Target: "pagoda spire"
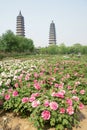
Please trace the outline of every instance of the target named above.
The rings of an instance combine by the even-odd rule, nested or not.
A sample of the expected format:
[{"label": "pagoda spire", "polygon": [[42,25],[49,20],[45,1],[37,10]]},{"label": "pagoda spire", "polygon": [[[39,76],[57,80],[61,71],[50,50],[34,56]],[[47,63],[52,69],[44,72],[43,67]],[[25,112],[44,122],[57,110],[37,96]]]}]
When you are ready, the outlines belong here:
[{"label": "pagoda spire", "polygon": [[22,16],[21,11],[21,9],[19,12],[19,16]]}]

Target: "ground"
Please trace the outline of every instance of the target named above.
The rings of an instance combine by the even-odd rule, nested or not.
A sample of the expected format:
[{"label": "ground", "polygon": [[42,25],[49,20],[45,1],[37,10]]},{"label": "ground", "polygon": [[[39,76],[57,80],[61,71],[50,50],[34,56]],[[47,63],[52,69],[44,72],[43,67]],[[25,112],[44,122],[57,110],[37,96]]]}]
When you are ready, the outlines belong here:
[{"label": "ground", "polygon": [[[12,113],[2,113],[0,110],[0,130],[38,130],[35,128],[34,127],[32,123],[27,120],[29,119],[18,117],[20,116],[16,116]],[[73,130],[87,130],[87,106],[85,106],[85,108],[81,111],[82,113],[80,115],[80,123],[78,128],[73,128]],[[52,129],[48,129],[51,130],[55,130],[55,128],[50,128]]]}]

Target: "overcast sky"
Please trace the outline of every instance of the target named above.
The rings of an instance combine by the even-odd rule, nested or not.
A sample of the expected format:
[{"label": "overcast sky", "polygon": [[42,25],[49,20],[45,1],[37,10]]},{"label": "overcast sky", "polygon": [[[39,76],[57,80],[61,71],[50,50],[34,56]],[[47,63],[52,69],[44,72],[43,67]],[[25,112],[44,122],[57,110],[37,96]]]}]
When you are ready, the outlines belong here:
[{"label": "overcast sky", "polygon": [[36,47],[41,46],[48,46],[49,30],[50,24],[52,20],[54,21],[56,29],[57,43],[58,45],[62,43],[65,43],[65,45],[72,45],[76,43],[80,43],[84,45],[87,45],[87,0],[0,0],[0,35],[1,35],[6,32],[5,31],[10,29],[11,30],[15,33],[16,31],[16,18],[19,13],[20,9],[23,16],[24,16],[25,24],[25,33],[27,38],[31,38],[34,42],[34,44]]}]

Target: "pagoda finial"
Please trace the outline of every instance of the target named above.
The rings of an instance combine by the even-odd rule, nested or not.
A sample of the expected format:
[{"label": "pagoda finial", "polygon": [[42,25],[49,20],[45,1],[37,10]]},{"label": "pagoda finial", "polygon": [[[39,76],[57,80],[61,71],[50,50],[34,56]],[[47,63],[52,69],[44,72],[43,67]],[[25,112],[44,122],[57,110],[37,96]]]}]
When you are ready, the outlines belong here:
[{"label": "pagoda finial", "polygon": [[20,9],[19,14],[21,16],[22,16],[21,11]]}]

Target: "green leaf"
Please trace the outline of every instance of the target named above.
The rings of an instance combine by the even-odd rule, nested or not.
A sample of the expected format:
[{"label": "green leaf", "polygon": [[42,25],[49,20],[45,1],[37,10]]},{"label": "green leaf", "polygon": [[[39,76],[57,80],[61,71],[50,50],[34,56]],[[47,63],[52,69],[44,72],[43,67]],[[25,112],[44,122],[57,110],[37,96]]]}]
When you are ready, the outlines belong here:
[{"label": "green leaf", "polygon": [[69,121],[67,119],[63,119],[63,125],[68,125]]},{"label": "green leaf", "polygon": [[59,124],[57,125],[55,130],[64,130],[64,126],[61,124]]},{"label": "green leaf", "polygon": [[53,126],[55,125],[55,118],[52,118],[50,121],[50,125]]}]

